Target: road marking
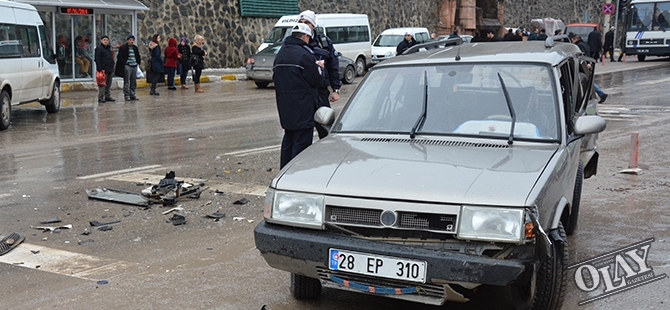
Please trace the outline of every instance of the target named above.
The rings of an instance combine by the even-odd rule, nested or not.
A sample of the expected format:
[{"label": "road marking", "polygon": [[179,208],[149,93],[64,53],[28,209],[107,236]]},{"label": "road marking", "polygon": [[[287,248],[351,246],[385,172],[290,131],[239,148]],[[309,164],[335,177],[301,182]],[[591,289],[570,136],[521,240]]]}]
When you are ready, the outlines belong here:
[{"label": "road marking", "polygon": [[639,86],[642,85],[653,85],[663,83],[670,81],[670,78],[665,78],[663,79],[658,80],[643,82],[635,84]]},{"label": "road marking", "polygon": [[260,153],[279,150],[281,149],[281,145],[272,145],[274,146],[269,146],[251,149],[249,149],[238,151],[225,153],[222,155],[227,156],[243,156]]},{"label": "road marking", "polygon": [[[266,185],[247,184],[230,182],[219,182],[201,179],[185,178],[177,178],[177,180],[195,184],[204,183],[205,185],[210,187],[210,190],[217,190],[228,193],[235,193],[245,195],[265,196],[268,186]],[[112,180],[130,182],[135,183],[158,184],[160,180],[164,178],[164,176],[142,173],[126,173],[128,174],[115,175],[105,178]]]},{"label": "road marking", "polygon": [[118,275],[128,268],[136,267],[137,264],[118,260],[65,251],[27,243],[22,243],[7,254],[0,256],[0,263],[2,263],[68,276],[88,280],[110,279]]},{"label": "road marking", "polygon": [[88,179],[101,178],[113,175],[121,174],[138,171],[149,170],[153,170],[163,167],[160,165],[150,165],[148,166],[138,167],[119,170],[96,174],[84,176],[77,177],[76,179],[84,180]]}]

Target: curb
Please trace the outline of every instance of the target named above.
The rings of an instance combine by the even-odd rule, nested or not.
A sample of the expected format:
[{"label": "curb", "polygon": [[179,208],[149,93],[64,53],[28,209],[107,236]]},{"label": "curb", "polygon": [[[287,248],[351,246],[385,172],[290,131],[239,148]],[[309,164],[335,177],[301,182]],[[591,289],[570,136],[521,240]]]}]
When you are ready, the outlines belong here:
[{"label": "curb", "polygon": [[[61,93],[76,91],[96,91],[99,89],[95,81],[76,81],[74,82],[63,82],[61,85]],[[228,81],[247,80],[247,76],[246,73],[229,73],[231,74],[213,75],[202,75],[200,81],[202,83],[210,83],[220,81]],[[123,80],[119,79],[113,79],[111,89],[123,89]],[[140,79],[137,79],[137,88],[145,88],[150,86],[144,77]],[[175,85],[181,85],[180,77],[175,77]],[[192,77],[188,76],[187,81],[192,83]],[[167,79],[163,82],[166,83]]]}]

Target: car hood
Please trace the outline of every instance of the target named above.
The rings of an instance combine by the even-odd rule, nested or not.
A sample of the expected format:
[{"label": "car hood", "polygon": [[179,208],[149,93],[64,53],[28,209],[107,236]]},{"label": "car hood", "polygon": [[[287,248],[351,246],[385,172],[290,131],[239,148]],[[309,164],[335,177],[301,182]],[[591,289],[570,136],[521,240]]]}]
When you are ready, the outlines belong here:
[{"label": "car hood", "polygon": [[350,197],[469,204],[486,204],[523,206],[537,180],[556,151],[558,146],[549,144],[518,145],[508,146],[504,141],[493,143],[475,143],[441,140],[429,140],[397,138],[365,138],[337,135],[331,135],[308,148],[292,161],[275,179],[272,186],[280,190],[291,190]]}]

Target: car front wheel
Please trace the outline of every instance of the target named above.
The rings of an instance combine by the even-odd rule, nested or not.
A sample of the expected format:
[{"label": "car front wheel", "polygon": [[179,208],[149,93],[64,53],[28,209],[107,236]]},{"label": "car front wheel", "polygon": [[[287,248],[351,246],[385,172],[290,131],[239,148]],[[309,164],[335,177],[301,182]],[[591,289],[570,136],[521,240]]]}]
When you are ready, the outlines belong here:
[{"label": "car front wheel", "polygon": [[356,71],[354,67],[355,66],[350,65],[348,66],[347,66],[344,72],[343,81],[346,84],[352,84],[356,75]]},{"label": "car front wheel", "polygon": [[290,290],[293,296],[298,299],[314,299],[319,297],[321,293],[321,285],[320,280],[292,273],[291,272],[291,277]]},{"label": "car front wheel", "polygon": [[[537,272],[528,283],[518,283],[510,285],[511,293],[514,306],[517,309],[550,310],[560,310],[564,301],[567,277],[568,253],[567,237],[563,226],[559,221],[559,226],[557,232],[561,238],[567,242],[563,243],[552,238],[551,254],[541,259]],[[534,292],[530,293],[534,282],[535,286]]]},{"label": "car front wheel", "polygon": [[11,114],[11,99],[8,93],[3,89],[0,93],[0,130],[5,130],[10,126]]}]

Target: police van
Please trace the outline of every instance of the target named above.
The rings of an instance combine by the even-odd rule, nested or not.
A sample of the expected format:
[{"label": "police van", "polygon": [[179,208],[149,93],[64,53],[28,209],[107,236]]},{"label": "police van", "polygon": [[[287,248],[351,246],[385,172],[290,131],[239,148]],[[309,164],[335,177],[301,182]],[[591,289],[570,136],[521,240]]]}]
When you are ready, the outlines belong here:
[{"label": "police van", "polygon": [[55,55],[48,41],[44,24],[35,8],[31,5],[10,1],[0,0],[0,69],[0,121],[0,130],[6,129],[10,126],[12,106],[30,102],[39,101],[49,113],[56,113],[60,109],[61,103],[59,73]]},{"label": "police van", "polygon": [[[350,58],[355,61],[356,71],[357,75],[362,75],[370,62],[371,58],[371,50],[370,46],[371,40],[369,20],[367,15],[363,14],[357,14],[344,13],[340,14],[316,14],[316,32],[326,34],[333,42],[336,51],[341,52],[343,56]],[[299,20],[299,15],[287,15],[280,18],[258,49],[259,51],[274,43],[283,41],[283,39],[291,34],[291,29]]]}]

